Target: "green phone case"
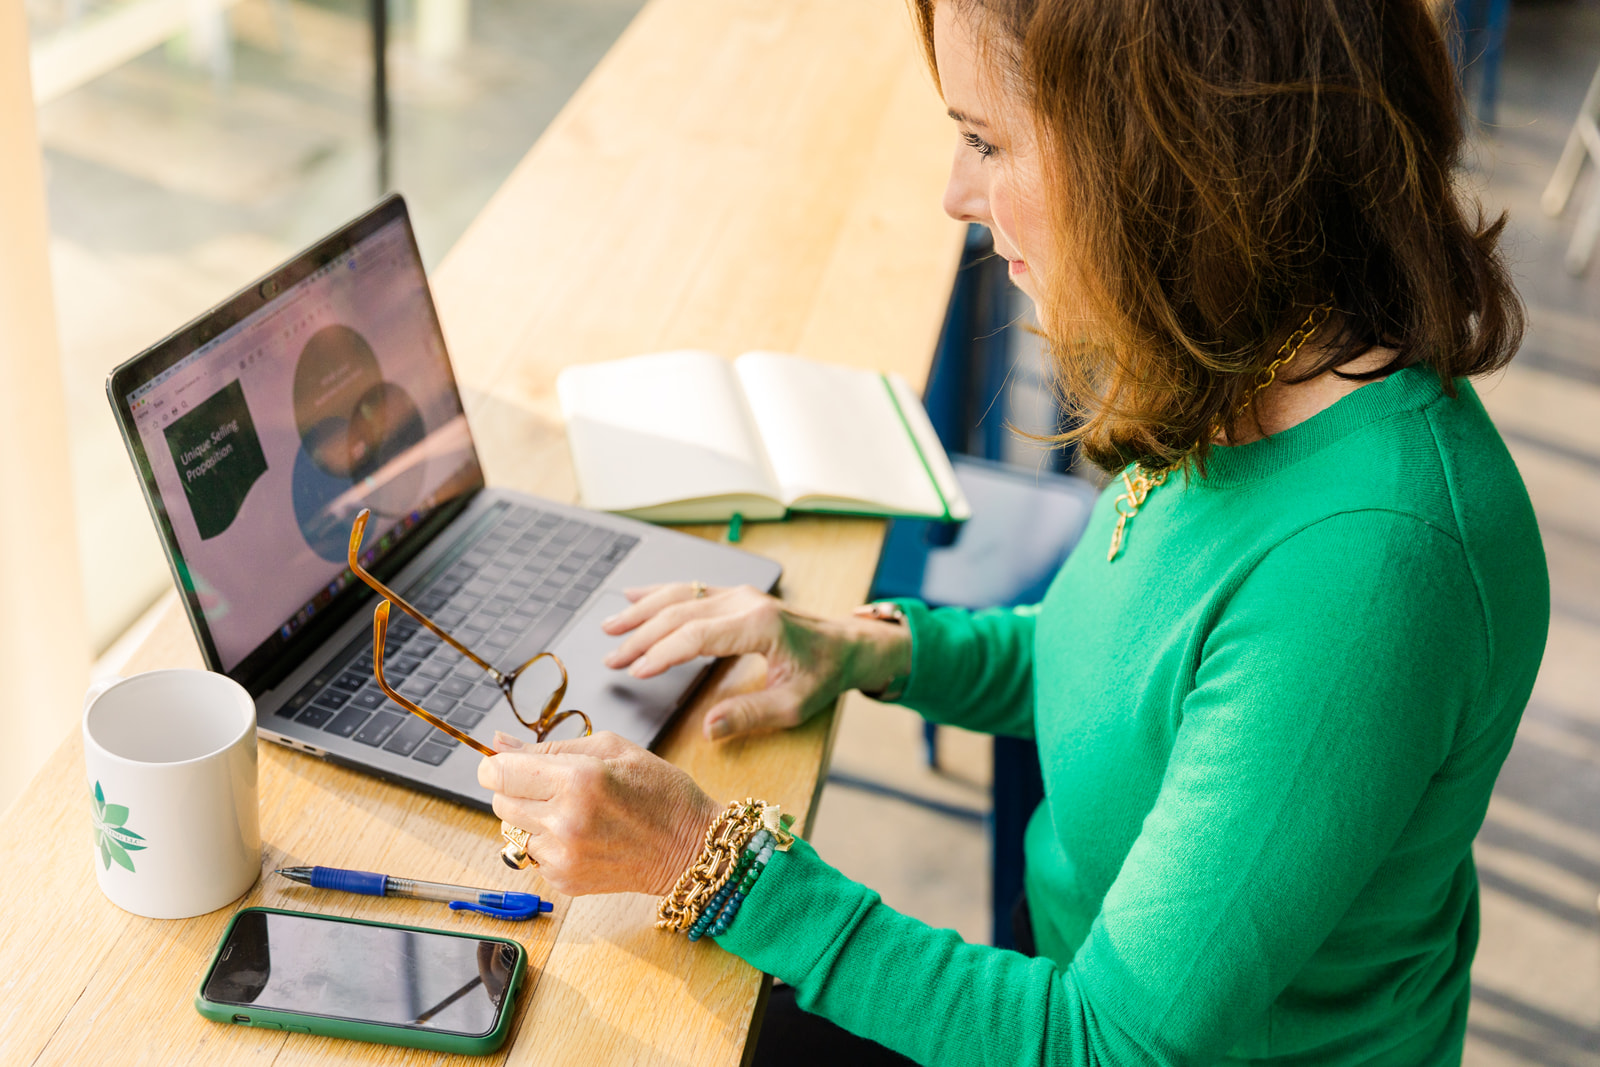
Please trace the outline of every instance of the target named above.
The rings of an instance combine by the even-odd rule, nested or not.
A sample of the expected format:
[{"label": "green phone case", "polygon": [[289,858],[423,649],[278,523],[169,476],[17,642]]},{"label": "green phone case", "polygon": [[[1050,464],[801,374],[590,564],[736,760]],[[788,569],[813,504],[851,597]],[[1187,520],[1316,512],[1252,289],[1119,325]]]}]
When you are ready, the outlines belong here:
[{"label": "green phone case", "polygon": [[[516,940],[388,923],[382,923],[278,908],[250,907],[242,909],[231,918],[204,973],[194,1001],[197,1012],[216,1022],[291,1032],[313,1034],[441,1052],[478,1055],[496,1052],[509,1036],[516,996],[527,973],[527,952]],[[479,941],[492,941],[516,947],[516,960],[493,1031],[477,1036],[424,1031],[407,1027],[217,1003],[205,999],[204,991],[239,918],[248,912],[291,915],[325,921],[402,930]]]}]

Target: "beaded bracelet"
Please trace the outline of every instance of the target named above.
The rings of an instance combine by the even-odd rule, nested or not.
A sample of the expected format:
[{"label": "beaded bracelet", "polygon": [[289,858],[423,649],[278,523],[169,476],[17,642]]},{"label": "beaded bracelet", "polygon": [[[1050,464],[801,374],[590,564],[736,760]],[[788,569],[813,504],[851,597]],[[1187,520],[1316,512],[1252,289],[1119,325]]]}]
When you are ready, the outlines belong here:
[{"label": "beaded bracelet", "polygon": [[[761,861],[761,850],[751,853],[748,847],[759,834],[767,834],[766,855],[770,857],[770,848],[787,851],[794,839],[788,828],[793,822],[793,815],[782,815],[779,806],[748,798],[730,803],[706,831],[704,849],[659,904],[657,928],[679,931],[688,931],[706,914],[716,916],[748,877],[751,865]],[[711,903],[721,896],[715,908]]]},{"label": "beaded bracelet", "polygon": [[747,872],[737,884],[732,894],[723,904],[710,926],[705,933],[716,938],[727,932],[732,921],[740,907],[763,872],[773,853],[773,845],[769,842],[763,842]]},{"label": "beaded bracelet", "polygon": [[773,837],[769,831],[761,829],[751,840],[729,880],[718,893],[711,898],[697,920],[687,931],[690,941],[696,941],[708,933],[717,936],[725,932],[730,921],[762,872],[773,851]]}]

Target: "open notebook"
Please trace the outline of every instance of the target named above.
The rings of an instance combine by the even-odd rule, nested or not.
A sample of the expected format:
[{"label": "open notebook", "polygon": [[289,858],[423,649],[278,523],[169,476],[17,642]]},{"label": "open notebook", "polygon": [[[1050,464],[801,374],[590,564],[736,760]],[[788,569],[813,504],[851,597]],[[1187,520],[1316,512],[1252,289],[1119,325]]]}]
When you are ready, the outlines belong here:
[{"label": "open notebook", "polygon": [[566,368],[556,382],[584,506],[657,522],[715,522],[741,515],[747,520],[781,519],[789,510],[881,516],[912,516],[960,521],[971,514],[948,459],[917,396],[900,376],[825,364],[781,354],[752,351],[732,361],[701,351],[674,351]]}]

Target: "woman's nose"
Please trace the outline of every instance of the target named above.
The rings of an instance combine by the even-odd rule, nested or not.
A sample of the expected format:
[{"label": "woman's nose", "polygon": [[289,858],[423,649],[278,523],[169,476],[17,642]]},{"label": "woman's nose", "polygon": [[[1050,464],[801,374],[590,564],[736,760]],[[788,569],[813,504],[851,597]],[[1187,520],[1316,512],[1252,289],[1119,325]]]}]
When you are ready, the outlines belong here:
[{"label": "woman's nose", "polygon": [[943,199],[943,210],[951,217],[960,222],[990,224],[987,189],[978,170],[976,154],[964,144],[958,144]]}]

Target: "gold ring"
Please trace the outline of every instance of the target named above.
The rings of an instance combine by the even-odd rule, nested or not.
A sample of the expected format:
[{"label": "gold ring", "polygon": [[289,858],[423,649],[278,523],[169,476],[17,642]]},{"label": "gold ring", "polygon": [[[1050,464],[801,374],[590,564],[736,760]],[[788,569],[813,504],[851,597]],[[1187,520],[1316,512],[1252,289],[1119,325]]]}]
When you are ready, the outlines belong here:
[{"label": "gold ring", "polygon": [[531,867],[536,868],[540,865],[527,851],[530,836],[527,831],[502,821],[501,829],[502,837],[506,844],[501,853],[502,860],[511,868],[521,870]]},{"label": "gold ring", "polygon": [[691,583],[691,587],[693,594],[693,598],[698,599],[706,597],[707,593],[707,587],[703,581],[696,580]]}]

